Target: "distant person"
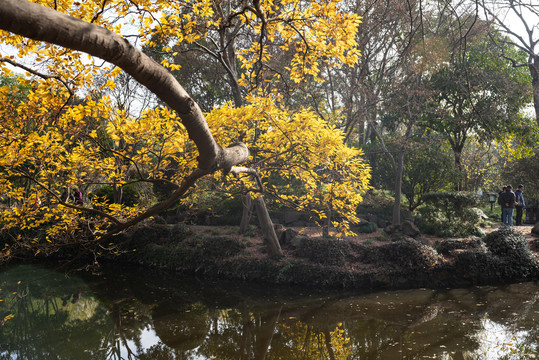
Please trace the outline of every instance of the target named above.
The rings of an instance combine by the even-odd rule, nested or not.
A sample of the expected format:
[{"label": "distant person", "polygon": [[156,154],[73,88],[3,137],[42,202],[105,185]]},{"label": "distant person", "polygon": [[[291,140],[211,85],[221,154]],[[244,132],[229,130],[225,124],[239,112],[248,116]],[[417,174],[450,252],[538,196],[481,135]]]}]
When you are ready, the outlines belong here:
[{"label": "distant person", "polygon": [[34,202],[33,207],[36,208],[40,207],[41,205],[41,199],[40,199],[38,194],[36,193],[35,197],[34,198]]},{"label": "distant person", "polygon": [[516,217],[515,222],[516,226],[520,226],[522,225],[522,221],[523,209],[525,206],[525,202],[523,196],[523,191],[524,187],[521,183],[520,186],[519,184],[516,192],[515,191],[516,203],[517,203],[515,207],[516,209]]},{"label": "distant person", "polygon": [[501,220],[502,224],[504,222],[503,209],[503,199],[502,195],[506,192],[506,186],[503,186],[502,190],[499,193],[498,199],[498,203],[501,207],[502,208],[501,215]]},{"label": "distant person", "polygon": [[69,191],[67,187],[65,187],[61,195],[61,201],[65,203],[74,202],[74,198],[70,191]]},{"label": "distant person", "polygon": [[73,195],[74,199],[74,203],[77,205],[83,205],[83,203],[82,194],[78,188],[75,188],[74,191]]},{"label": "distant person", "polygon": [[513,226],[513,214],[516,203],[516,199],[515,194],[512,190],[512,186],[507,184],[505,193],[502,194],[502,207],[503,225]]}]

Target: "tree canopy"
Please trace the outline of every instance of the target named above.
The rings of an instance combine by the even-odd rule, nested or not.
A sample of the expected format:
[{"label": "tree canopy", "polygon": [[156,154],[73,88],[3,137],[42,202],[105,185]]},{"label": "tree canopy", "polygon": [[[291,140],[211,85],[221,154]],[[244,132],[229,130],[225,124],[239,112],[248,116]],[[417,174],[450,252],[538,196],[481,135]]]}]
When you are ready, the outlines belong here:
[{"label": "tree canopy", "polygon": [[[357,15],[341,11],[339,1],[305,2],[301,1],[222,3],[195,1],[171,3],[164,1],[115,1],[103,2],[53,1],[37,4],[28,1],[8,0],[3,3],[0,15],[2,53],[0,71],[3,76],[14,76],[13,68],[26,72],[17,77],[17,83],[1,87],[0,170],[0,190],[10,204],[2,210],[1,226],[12,238],[2,253],[8,255],[19,247],[45,251],[50,245],[69,246],[87,235],[90,242],[106,239],[176,203],[180,198],[196,193],[193,187],[198,179],[209,174],[235,174],[246,182],[259,175],[264,179],[277,172],[282,179],[293,178],[303,184],[301,194],[293,195],[269,185],[276,197],[300,209],[309,208],[321,219],[334,209],[339,215],[334,224],[346,231],[363,192],[368,188],[369,170],[362,160],[360,152],[346,147],[341,133],[307,109],[292,111],[280,105],[280,96],[269,85],[280,80],[282,75],[271,66],[276,56],[286,53],[288,62],[283,68],[291,82],[299,83],[308,77],[320,82],[319,66],[354,65],[359,54],[355,47],[355,33],[360,20]],[[233,106],[226,102],[206,115],[170,72],[181,68],[181,64],[174,63],[176,50],[193,43],[223,63],[248,102]],[[167,199],[158,203],[152,200],[132,206],[108,203],[98,197],[87,197],[88,193],[106,185],[122,186],[134,184],[167,184],[173,189]],[[106,94],[118,86],[123,70],[156,95],[164,105],[147,108],[131,114]],[[83,205],[67,202],[62,194],[76,188],[82,190],[86,197]],[[161,65],[145,54],[158,44]],[[223,32],[230,35],[226,43],[220,43]],[[224,52],[234,64],[219,59]],[[216,175],[215,183],[224,181]]]}]

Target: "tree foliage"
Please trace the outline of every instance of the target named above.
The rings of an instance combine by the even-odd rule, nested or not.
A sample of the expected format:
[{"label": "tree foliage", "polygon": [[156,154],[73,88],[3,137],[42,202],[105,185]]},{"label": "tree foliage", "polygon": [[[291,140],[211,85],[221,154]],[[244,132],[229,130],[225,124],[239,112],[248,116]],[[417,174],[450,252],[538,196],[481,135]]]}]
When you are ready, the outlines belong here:
[{"label": "tree foliage", "polygon": [[[267,192],[271,194],[278,203],[308,212],[321,224],[329,222],[343,234],[349,234],[349,224],[359,222],[355,211],[362,199],[362,195],[369,187],[370,173],[368,165],[362,160],[362,151],[345,146],[342,132],[334,127],[329,125],[311,111],[306,109],[295,112],[278,109],[269,98],[250,98],[247,106],[236,108],[229,104],[212,112],[208,117],[208,122],[218,141],[225,143],[234,139],[234,135],[240,130],[244,135],[244,142],[252,149],[256,149],[256,153],[247,164],[259,172]],[[242,188],[256,188],[256,184],[249,177],[243,176],[237,181],[229,182],[228,192],[240,192]]]},{"label": "tree foliage", "polygon": [[[478,21],[469,25],[469,30],[464,40],[458,32],[450,45],[451,60],[447,65],[432,75],[432,87],[437,95],[433,100],[427,126],[443,135],[450,144],[454,153],[456,166],[460,169],[462,152],[465,144],[470,136],[475,136],[488,141],[503,137],[516,124],[515,120],[520,118],[519,114],[531,92],[523,70],[510,67],[502,56],[491,49],[492,45],[487,34],[488,25]],[[524,54],[508,46],[503,51],[522,59]]]},{"label": "tree foliage", "polygon": [[[294,113],[279,107],[279,95],[271,90],[270,83],[279,81],[281,75],[270,66],[278,54],[287,53],[290,61],[284,68],[292,81],[299,84],[308,77],[320,81],[320,65],[339,66],[356,62],[359,54],[355,47],[355,33],[360,18],[341,11],[337,0],[310,2],[299,1],[238,3],[142,1],[79,2],[70,0],[40,2],[41,6],[25,1],[8,1],[2,5],[0,43],[11,49],[11,53],[2,51],[0,70],[2,76],[12,76],[14,68],[25,71],[16,84],[1,87],[0,162],[0,190],[12,204],[2,210],[1,227],[9,238],[3,256],[20,246],[43,252],[51,244],[65,246],[78,242],[84,234],[91,239],[105,239],[157,213],[188,193],[197,180],[206,175],[220,171],[236,174],[258,170],[266,178],[275,171],[284,179],[293,178],[302,182],[302,194],[295,196],[269,186],[280,199],[292,202],[298,207],[317,209],[319,214],[335,209],[345,230],[347,221],[355,221],[353,213],[368,182],[368,169],[360,158],[360,152],[346,147],[339,131],[325,124],[312,112],[306,109]],[[237,80],[244,93],[254,95],[247,106],[236,108],[228,104],[207,114],[211,128],[196,103],[168,72],[182,68],[175,62],[174,49],[186,44],[214,44],[216,33],[235,31],[235,47],[229,48],[236,62],[232,71],[242,71]],[[81,188],[85,192],[104,185],[123,186],[135,182],[168,184],[174,189],[167,199],[157,204],[114,204],[98,202],[99,197],[88,198],[82,207],[63,201],[60,196],[65,189]],[[124,83],[121,70],[125,71],[159,97],[163,105],[132,114],[106,94]],[[160,66],[146,56],[138,47],[152,48],[159,44],[162,55]],[[252,147],[251,169],[235,166],[249,159],[243,140]],[[28,89],[20,98],[20,88]]]}]

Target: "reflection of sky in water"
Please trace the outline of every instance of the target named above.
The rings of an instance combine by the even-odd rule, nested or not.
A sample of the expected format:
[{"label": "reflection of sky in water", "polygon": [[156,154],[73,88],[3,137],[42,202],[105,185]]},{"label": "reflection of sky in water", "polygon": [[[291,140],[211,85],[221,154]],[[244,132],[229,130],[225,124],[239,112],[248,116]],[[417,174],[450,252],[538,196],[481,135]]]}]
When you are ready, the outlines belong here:
[{"label": "reflection of sky in water", "polygon": [[[519,349],[527,346],[528,331],[518,330],[512,329],[508,326],[495,322],[486,317],[480,320],[481,329],[474,334],[474,339],[479,343],[479,348],[475,351],[473,355],[485,359],[522,359],[522,354],[519,354]],[[535,351],[535,347],[531,347],[530,350]],[[530,358],[536,358],[534,356]]]},{"label": "reflection of sky in water", "polygon": [[[134,349],[140,350],[140,353],[144,353],[151,348],[158,345],[162,345],[168,349],[172,352],[174,350],[161,343],[161,339],[157,335],[153,328],[149,325],[143,329],[140,334],[140,338],[138,340],[140,343],[140,349],[137,349],[137,346],[133,340],[127,340],[127,346],[122,346],[121,353],[122,359],[129,359],[129,351],[126,349],[136,350]],[[195,348],[190,355],[189,359],[196,360],[204,360],[208,358],[201,356],[192,354],[196,352]]]},{"label": "reflection of sky in water", "polygon": [[[141,331],[139,341],[140,341],[141,351],[144,352],[153,346],[158,345],[162,342],[157,335],[152,327],[148,325]],[[127,348],[133,350],[137,348],[135,342],[131,340],[127,340]],[[127,359],[129,355],[126,347],[122,347],[121,352],[123,358]]]}]

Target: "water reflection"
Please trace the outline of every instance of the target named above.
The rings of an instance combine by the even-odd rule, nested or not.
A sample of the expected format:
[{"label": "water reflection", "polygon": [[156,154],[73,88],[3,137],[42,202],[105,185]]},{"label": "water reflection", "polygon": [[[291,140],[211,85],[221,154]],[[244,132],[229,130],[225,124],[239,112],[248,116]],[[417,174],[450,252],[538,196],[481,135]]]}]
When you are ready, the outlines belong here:
[{"label": "water reflection", "polygon": [[439,291],[427,290],[400,291],[359,295],[313,291],[308,294],[300,294],[298,290],[289,288],[267,289],[263,286],[205,281],[137,270],[109,269],[101,276],[69,276],[39,267],[24,265],[0,272],[0,325],[0,359],[223,359],[245,360],[296,359],[515,359],[536,358],[538,353],[539,283],[530,283],[496,287],[482,287]]}]

